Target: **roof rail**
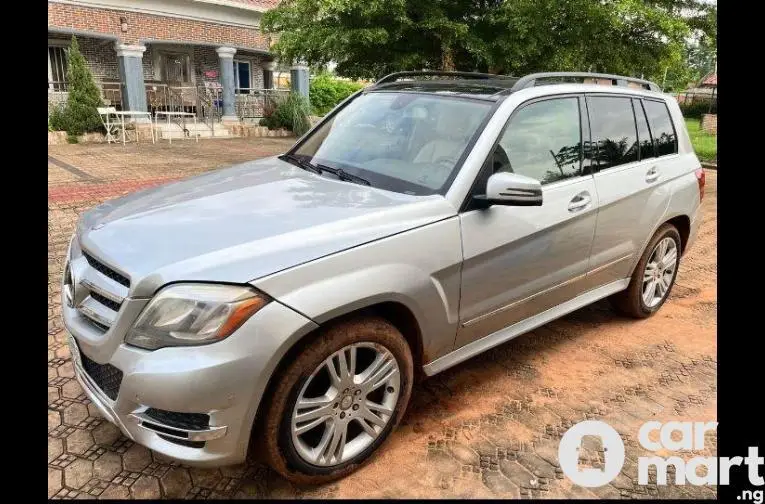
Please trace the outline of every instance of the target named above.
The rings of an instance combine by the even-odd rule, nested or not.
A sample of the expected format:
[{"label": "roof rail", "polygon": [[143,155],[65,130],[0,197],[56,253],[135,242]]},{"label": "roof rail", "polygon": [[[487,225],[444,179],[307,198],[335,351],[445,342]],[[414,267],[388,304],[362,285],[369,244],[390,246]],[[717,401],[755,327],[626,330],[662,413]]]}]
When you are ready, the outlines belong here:
[{"label": "roof rail", "polygon": [[378,85],[395,82],[398,79],[407,77],[430,76],[435,76],[456,77],[476,79],[518,79],[515,77],[485,73],[454,71],[435,71],[425,70],[423,71],[409,71],[395,72],[385,76],[378,80],[374,85]]},{"label": "roof rail", "polygon": [[637,78],[608,74],[581,72],[547,72],[543,73],[536,73],[527,75],[521,78],[512,86],[511,91],[516,91],[526,88],[535,86],[538,80],[554,78],[580,78],[584,79],[588,78],[605,79],[612,80],[616,86],[626,86],[630,82],[639,84],[646,89],[657,92],[662,92],[661,88],[653,82]]}]

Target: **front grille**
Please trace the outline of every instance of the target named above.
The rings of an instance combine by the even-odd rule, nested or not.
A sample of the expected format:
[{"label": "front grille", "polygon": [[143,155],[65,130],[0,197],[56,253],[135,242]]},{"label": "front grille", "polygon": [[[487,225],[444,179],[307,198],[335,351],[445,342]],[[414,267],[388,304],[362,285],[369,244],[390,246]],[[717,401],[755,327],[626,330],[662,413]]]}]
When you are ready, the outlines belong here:
[{"label": "front grille", "polygon": [[202,430],[209,427],[209,415],[198,413],[184,413],[167,411],[153,408],[150,408],[145,411],[145,415],[165,425],[185,430]]},{"label": "front grille", "polygon": [[126,277],[110,268],[96,259],[86,252],[82,252],[91,267],[108,277],[126,287],[130,288],[130,280]]},{"label": "front grille", "polygon": [[121,304],[114,301],[94,291],[89,294],[95,300],[116,312],[119,311]]},{"label": "front grille", "polygon": [[123,376],[123,372],[110,364],[99,364],[87,357],[84,353],[80,352],[83,367],[85,371],[103,392],[108,397],[112,400],[116,400],[118,395]]}]

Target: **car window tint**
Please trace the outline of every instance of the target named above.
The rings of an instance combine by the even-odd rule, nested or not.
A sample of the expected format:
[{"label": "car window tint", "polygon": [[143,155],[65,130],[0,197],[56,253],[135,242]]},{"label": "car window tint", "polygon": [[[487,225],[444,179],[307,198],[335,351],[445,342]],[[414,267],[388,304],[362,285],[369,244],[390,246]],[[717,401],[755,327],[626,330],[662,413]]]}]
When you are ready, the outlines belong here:
[{"label": "car window tint", "polygon": [[594,146],[592,165],[595,170],[600,170],[639,160],[636,124],[630,99],[625,97],[607,97],[595,96],[588,98],[588,108],[590,120],[591,136]]},{"label": "car window tint", "polygon": [[633,99],[633,107],[636,119],[638,132],[638,139],[640,143],[640,159],[647,159],[655,156],[653,141],[649,130],[648,125],[642,105],[641,100]]},{"label": "car window tint", "polygon": [[581,175],[581,142],[580,119],[578,99],[573,97],[540,101],[524,106],[513,115],[493,155],[494,172],[501,171],[513,172],[531,177],[538,180],[544,184]]},{"label": "car window tint", "polygon": [[660,156],[677,153],[677,137],[673,125],[669,111],[665,103],[649,100],[644,100],[644,104],[646,113],[651,130],[657,153]]}]

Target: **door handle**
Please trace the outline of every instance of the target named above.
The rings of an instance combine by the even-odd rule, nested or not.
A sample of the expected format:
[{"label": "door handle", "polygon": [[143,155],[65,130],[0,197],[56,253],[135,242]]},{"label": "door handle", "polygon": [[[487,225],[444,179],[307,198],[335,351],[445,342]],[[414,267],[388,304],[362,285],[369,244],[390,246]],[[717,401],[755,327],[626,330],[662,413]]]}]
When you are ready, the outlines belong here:
[{"label": "door handle", "polygon": [[586,191],[576,195],[570,202],[567,209],[571,212],[576,212],[581,210],[589,206],[592,200],[590,194]]},{"label": "door handle", "polygon": [[646,174],[646,182],[649,183],[655,182],[659,177],[659,173],[656,168],[655,166],[652,166]]}]

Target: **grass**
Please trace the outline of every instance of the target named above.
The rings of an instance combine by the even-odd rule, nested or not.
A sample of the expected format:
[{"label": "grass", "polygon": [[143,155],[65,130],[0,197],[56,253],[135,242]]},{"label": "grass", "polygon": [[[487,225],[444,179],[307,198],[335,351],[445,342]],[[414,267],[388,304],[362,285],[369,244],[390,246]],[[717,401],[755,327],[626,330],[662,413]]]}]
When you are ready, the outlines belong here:
[{"label": "grass", "polygon": [[717,151],[717,140],[715,135],[711,135],[701,129],[700,119],[685,118],[686,126],[694,149],[699,159],[703,161],[712,161],[716,159]]}]

